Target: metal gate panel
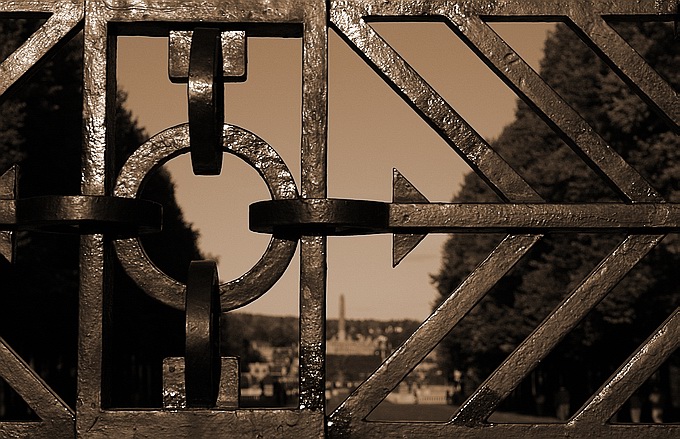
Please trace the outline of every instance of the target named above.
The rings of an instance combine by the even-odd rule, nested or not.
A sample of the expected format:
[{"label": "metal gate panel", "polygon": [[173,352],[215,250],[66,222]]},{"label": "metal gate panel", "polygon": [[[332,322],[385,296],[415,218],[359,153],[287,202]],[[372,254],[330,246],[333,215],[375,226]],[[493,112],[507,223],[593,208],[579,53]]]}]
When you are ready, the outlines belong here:
[{"label": "metal gate panel", "polygon": [[[81,231],[77,407],[69,408],[4,341],[0,340],[0,374],[36,412],[42,422],[0,422],[0,434],[4,437],[274,437],[569,437],[676,437],[680,432],[677,425],[614,425],[608,420],[641,384],[679,347],[680,307],[628,359],[566,424],[494,424],[486,421],[500,403],[579,322],[667,233],[680,231],[679,206],[666,202],[486,23],[493,21],[563,21],[570,26],[678,133],[680,121],[678,94],[605,22],[605,17],[677,20],[677,1],[538,1],[288,0],[160,1],[108,0],[3,2],[0,14],[42,13],[51,15],[35,34],[0,65],[0,99],[8,97],[41,60],[82,28],[84,35],[84,141],[81,195],[21,200],[15,193],[16,175],[13,168],[0,179],[0,242],[3,256],[11,258],[12,232],[28,225],[85,224],[91,226]],[[110,409],[101,389],[107,368],[104,353],[111,268],[115,256],[146,293],[175,308],[183,308],[188,291],[205,289],[207,296],[220,298],[209,314],[235,309],[265,294],[285,269],[299,240],[300,246],[300,401],[297,409],[238,409],[238,367],[223,358],[220,397],[233,405],[186,408],[176,405],[154,410]],[[325,414],[325,316],[327,236],[378,233],[394,234],[393,264],[403,259],[428,232],[501,232],[509,234],[393,354],[330,415]],[[548,232],[621,231],[628,235],[507,358],[446,423],[368,422],[366,417],[527,252]],[[214,111],[216,97],[201,91],[201,84],[214,84],[222,76],[244,77],[246,72],[226,64],[244,55],[244,40],[255,29],[268,35],[303,39],[301,175],[299,190],[276,151],[251,132],[190,114],[188,124],[161,132],[139,148],[117,174],[112,123],[116,92],[116,40],[119,35],[171,36],[172,78],[190,83],[190,107]],[[494,190],[504,203],[490,204],[432,203],[395,169],[393,203],[327,198],[327,38],[332,27]],[[136,196],[146,174],[174,155],[190,152],[196,169],[213,169],[211,159],[197,167],[205,151],[193,146],[193,128],[216,129],[216,151],[235,154],[256,168],[271,190],[273,199],[251,205],[251,229],[265,233],[284,232],[288,238],[272,238],[268,252],[252,271],[232,283],[217,285],[208,276],[189,286],[167,280],[144,256],[135,237],[121,240],[113,231],[123,228],[133,235],[158,226],[160,211]],[[622,202],[607,204],[549,204],[369,25],[373,21],[443,21],[594,170],[615,190]],[[192,61],[193,39],[219,40],[214,55]],[[189,354],[176,364],[191,368]]]}]

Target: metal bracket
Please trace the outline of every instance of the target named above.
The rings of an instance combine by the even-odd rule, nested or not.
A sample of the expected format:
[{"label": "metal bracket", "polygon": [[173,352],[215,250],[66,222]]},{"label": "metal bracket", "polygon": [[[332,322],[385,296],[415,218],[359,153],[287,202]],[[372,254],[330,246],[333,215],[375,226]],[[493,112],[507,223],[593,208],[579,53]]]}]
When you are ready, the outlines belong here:
[{"label": "metal bracket", "polygon": [[239,369],[238,358],[232,357],[219,358],[219,325],[220,319],[219,284],[216,262],[208,260],[191,262],[187,281],[185,313],[186,323],[186,345],[184,358],[178,357],[165,358],[163,365],[163,404],[165,409],[193,409],[200,408],[237,409],[239,397]]},{"label": "metal bracket", "polygon": [[33,230],[64,233],[113,233],[120,237],[136,236],[140,234],[160,231],[162,222],[162,206],[154,201],[111,196],[59,195],[39,196],[21,199],[17,197],[17,184],[18,166],[15,165],[0,177],[0,231],[0,253],[10,262],[12,258],[13,230]]},{"label": "metal bracket", "polygon": [[194,31],[171,31],[169,49],[169,78],[176,82],[188,82],[188,112],[192,168],[195,175],[217,175],[221,172],[222,160],[222,141],[224,117],[224,92],[223,83],[226,78],[245,81],[246,63],[246,39],[244,31],[222,32],[216,28],[197,27]]},{"label": "metal bracket", "polygon": [[[222,70],[221,79],[226,82],[245,82],[247,78],[247,39],[245,31],[222,31],[220,39],[222,50]],[[194,31],[182,31],[172,30],[169,34],[169,58],[168,69],[169,79],[174,83],[187,83],[189,76],[189,55]]]}]

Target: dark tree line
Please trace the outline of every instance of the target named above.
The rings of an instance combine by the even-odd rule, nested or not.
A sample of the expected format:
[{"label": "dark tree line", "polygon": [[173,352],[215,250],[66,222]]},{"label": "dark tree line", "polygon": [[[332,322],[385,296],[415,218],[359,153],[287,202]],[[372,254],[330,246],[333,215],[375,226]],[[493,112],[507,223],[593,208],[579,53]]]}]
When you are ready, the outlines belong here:
[{"label": "dark tree line", "polygon": [[[47,382],[70,406],[75,405],[78,316],[78,285],[79,236],[33,232],[18,232],[16,258],[12,265],[0,258],[0,334]],[[82,143],[82,39],[79,35],[61,49],[0,107],[0,174],[14,164],[20,164],[19,197],[44,195],[71,195],[80,193],[80,159]],[[163,357],[183,355],[184,331],[184,314],[168,308],[148,298],[126,275],[115,261],[110,352],[113,373],[111,388],[105,389],[113,406],[161,406],[161,362]],[[174,187],[168,173],[161,170],[150,179],[142,197],[164,204],[164,231],[144,239],[145,248],[159,267],[179,281],[186,278],[189,261],[202,258],[196,244],[197,234],[184,220],[174,197]],[[146,139],[147,135],[125,107],[125,95],[119,92],[116,116],[116,155],[123,160]],[[0,21],[0,59],[4,59],[29,36],[39,23],[31,20],[12,19]],[[23,418],[29,412],[12,390],[0,379],[0,418]]]},{"label": "dark tree line", "polygon": [[[635,268],[534,371],[506,402],[506,408],[531,410],[537,395],[544,394],[549,405],[559,385],[566,385],[572,392],[572,409],[577,408],[680,303],[680,281],[677,268],[680,257],[677,235],[670,235]],[[486,377],[622,239],[623,235],[581,234],[552,234],[542,239],[532,250],[465,318],[445,340],[442,349],[444,365],[450,375],[455,369]],[[644,103],[566,25],[559,25],[547,40],[540,74],[593,128],[669,202],[680,200],[680,137]],[[492,144],[493,148],[517,170],[546,201],[555,203],[584,202],[621,202],[614,192],[523,102],[519,101],[515,119]],[[614,23],[615,29],[677,90],[680,86],[680,46],[669,23]],[[445,245],[441,270],[433,278],[441,300],[449,295],[503,237],[496,235],[452,235]],[[501,202],[476,174],[470,173],[453,202]],[[669,385],[668,366],[678,365],[677,353],[655,378],[667,391]]]}]

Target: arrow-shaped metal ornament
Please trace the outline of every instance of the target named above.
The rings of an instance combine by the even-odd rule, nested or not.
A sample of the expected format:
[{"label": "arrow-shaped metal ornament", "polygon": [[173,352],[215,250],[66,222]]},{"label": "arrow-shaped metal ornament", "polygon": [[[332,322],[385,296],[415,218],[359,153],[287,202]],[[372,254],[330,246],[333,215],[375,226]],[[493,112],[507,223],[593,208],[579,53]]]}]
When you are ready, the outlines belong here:
[{"label": "arrow-shaped metal ornament", "polygon": [[[13,164],[0,178],[0,200],[14,200],[17,196],[17,184],[18,166]],[[9,262],[12,263],[14,259],[15,239],[14,231],[0,231],[0,255]]]},{"label": "arrow-shaped metal ornament", "polygon": [[[393,169],[393,203],[415,203],[430,204],[429,200],[402,175],[397,169]],[[393,233],[393,257],[392,266],[395,267],[427,236],[427,233]]]}]

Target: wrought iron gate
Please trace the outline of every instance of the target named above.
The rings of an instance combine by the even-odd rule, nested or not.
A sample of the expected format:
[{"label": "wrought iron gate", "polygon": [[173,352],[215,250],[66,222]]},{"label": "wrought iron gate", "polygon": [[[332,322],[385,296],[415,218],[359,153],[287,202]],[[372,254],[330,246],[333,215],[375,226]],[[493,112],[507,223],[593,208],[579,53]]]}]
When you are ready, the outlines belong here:
[{"label": "wrought iron gate", "polygon": [[[0,250],[9,257],[13,230],[59,224],[81,225],[78,392],[76,408],[67,406],[4,341],[0,340],[0,375],[31,405],[40,422],[0,422],[1,437],[383,437],[678,437],[678,425],[615,425],[607,420],[680,344],[680,311],[676,310],[566,424],[493,424],[486,421],[495,408],[600,299],[669,232],[680,230],[680,207],[665,201],[487,25],[487,21],[567,21],[677,133],[680,120],[678,94],[605,23],[605,15],[677,21],[677,0],[464,0],[207,0],[20,0],[0,3],[1,14],[43,13],[50,16],[31,38],[0,64],[0,95],[9,96],[21,78],[56,47],[82,29],[84,33],[84,142],[81,195],[27,199],[16,198],[14,169],[0,179]],[[334,413],[325,416],[325,300],[327,236],[341,234],[394,233],[394,264],[407,255],[426,233],[463,231],[509,233],[496,249]],[[629,235],[543,322],[474,393],[448,423],[368,422],[366,417],[409,372],[547,231],[621,230]],[[448,144],[506,201],[499,204],[431,204],[396,170],[393,203],[328,199],[326,175],[327,87],[327,38],[330,27],[337,31]],[[499,76],[566,138],[573,149],[618,190],[620,204],[548,204],[482,139],[436,91],[375,33],[368,23],[383,20],[445,20]],[[251,271],[234,281],[217,286],[214,264],[192,263],[187,286],[169,279],[149,261],[135,235],[159,226],[161,213],[156,205],[136,198],[146,175],[166,160],[189,151],[196,174],[219,173],[223,151],[234,154],[253,166],[265,181],[273,199],[251,205],[251,229],[274,234],[267,251]],[[146,293],[166,304],[187,311],[187,358],[169,358],[165,364],[165,408],[150,410],[111,410],[102,405],[103,347],[109,262],[115,256]],[[216,314],[239,307],[265,294],[285,270],[300,242],[300,403],[296,409],[267,410],[238,408],[238,365],[234,359],[219,359],[214,347]],[[245,75],[245,40],[255,29],[268,35],[303,39],[301,177],[298,187],[275,149],[250,132],[223,123],[221,81]],[[170,36],[170,77],[189,84],[189,124],[167,129],[143,144],[118,171],[111,155],[111,113],[115,95],[116,37],[122,35]],[[133,238],[114,238],[109,230],[124,231]]]}]

